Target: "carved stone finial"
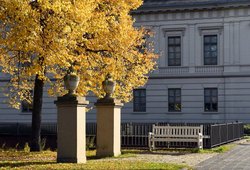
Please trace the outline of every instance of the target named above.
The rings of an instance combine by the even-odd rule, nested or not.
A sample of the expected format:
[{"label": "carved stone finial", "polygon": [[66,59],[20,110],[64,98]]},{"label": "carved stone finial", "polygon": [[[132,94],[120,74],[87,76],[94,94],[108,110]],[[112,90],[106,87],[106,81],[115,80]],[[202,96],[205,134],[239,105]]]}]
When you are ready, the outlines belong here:
[{"label": "carved stone finial", "polygon": [[116,83],[112,78],[111,74],[109,73],[108,73],[105,79],[102,83],[103,88],[106,94],[107,95],[103,98],[109,99],[107,98],[113,98],[111,97],[115,90],[115,87]]},{"label": "carved stone finial", "polygon": [[68,90],[68,94],[65,95],[71,96],[75,96],[76,90],[78,86],[80,79],[79,77],[75,72],[72,66],[71,66],[67,72],[68,73],[64,76],[64,80],[65,88]]}]

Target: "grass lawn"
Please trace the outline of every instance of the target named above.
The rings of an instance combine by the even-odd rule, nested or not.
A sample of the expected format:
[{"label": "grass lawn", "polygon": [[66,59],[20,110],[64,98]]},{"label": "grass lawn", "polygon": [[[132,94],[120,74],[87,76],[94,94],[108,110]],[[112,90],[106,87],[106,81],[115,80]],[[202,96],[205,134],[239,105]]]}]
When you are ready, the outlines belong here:
[{"label": "grass lawn", "polygon": [[[95,151],[87,151],[87,164],[72,164],[66,163],[60,164],[56,163],[56,152],[48,151],[39,152],[39,153],[11,150],[0,150],[0,169],[13,169],[11,168],[20,169],[60,169],[103,169],[107,170],[112,169],[163,169],[176,170],[185,168],[190,169],[192,168],[182,165],[171,164],[165,163],[157,163],[137,161],[136,160],[136,153],[127,151],[123,152],[121,156],[114,158],[107,158],[99,159],[95,157]],[[126,160],[122,160],[122,158],[126,158],[129,157],[135,157],[133,161]]]}]

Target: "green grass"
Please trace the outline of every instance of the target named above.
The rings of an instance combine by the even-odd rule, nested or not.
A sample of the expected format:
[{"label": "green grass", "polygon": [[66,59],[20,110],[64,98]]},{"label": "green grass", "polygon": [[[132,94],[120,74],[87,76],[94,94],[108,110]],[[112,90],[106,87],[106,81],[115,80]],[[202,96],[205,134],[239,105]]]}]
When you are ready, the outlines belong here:
[{"label": "green grass", "polygon": [[161,169],[176,170],[185,168],[192,169],[184,165],[180,165],[164,163],[145,162],[133,160],[133,159],[128,160],[124,160],[121,158],[136,157],[136,153],[125,150],[121,156],[113,158],[109,156],[109,159],[95,159],[95,150],[91,150],[86,152],[87,158],[87,164],[76,164],[64,163],[62,164],[56,163],[56,152],[49,151],[37,152],[28,152],[12,150],[2,150],[0,153],[0,169],[13,169],[11,168],[20,169],[66,169],[106,169]]},{"label": "green grass", "polygon": [[[191,148],[172,148],[161,150],[157,150],[152,152],[166,152],[183,153],[223,153],[228,151],[232,149],[237,145],[235,144],[225,144],[227,145],[223,145],[209,149],[205,149]],[[135,150],[134,152],[136,153],[137,151]],[[129,152],[131,152],[130,150]],[[146,152],[145,150],[144,152]]]},{"label": "green grass", "polygon": [[227,144],[225,145],[220,146],[210,149],[206,149],[200,150],[197,152],[202,153],[224,153],[232,149],[237,145],[235,144]]},{"label": "green grass", "polygon": [[250,142],[250,136],[248,135],[246,135],[246,137],[245,135],[243,139],[246,139],[247,142]]}]

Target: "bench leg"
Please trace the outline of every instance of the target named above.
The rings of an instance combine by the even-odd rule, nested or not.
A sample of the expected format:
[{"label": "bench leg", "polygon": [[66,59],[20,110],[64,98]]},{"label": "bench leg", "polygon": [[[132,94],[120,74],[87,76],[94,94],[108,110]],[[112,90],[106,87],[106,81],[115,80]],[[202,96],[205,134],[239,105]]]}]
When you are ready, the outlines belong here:
[{"label": "bench leg", "polygon": [[199,149],[203,149],[203,138],[202,137],[200,138],[199,136],[198,141],[198,147]]},{"label": "bench leg", "polygon": [[155,150],[155,141],[152,141],[152,149]]},{"label": "bench leg", "polygon": [[148,142],[149,150],[152,151],[151,136],[148,137]]}]

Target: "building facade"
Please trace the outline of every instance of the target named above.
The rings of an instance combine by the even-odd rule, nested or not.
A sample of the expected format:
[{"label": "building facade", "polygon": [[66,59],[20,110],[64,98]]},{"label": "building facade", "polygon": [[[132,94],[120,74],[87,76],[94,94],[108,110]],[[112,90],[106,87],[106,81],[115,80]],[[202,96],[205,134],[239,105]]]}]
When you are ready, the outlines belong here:
[{"label": "building facade", "polygon": [[[250,0],[188,0],[184,1],[180,0],[145,0],[144,5],[137,10],[132,12],[132,14],[136,21],[135,26],[139,27],[143,26],[153,32],[154,36],[147,41],[153,41],[155,52],[159,54],[158,65],[158,69],[151,74],[148,82],[144,87],[134,90],[134,100],[123,107],[122,112],[122,122],[179,122],[216,123],[237,121],[241,121],[245,123],[250,123]],[[4,102],[6,98],[1,93],[0,114],[0,122],[31,122],[31,113],[28,107],[24,105],[21,110],[10,109]],[[43,122],[56,122],[56,108],[53,103],[55,99],[45,95],[43,111]],[[87,115],[87,122],[95,122],[95,107]],[[0,79],[2,86],[9,80],[3,74]],[[96,101],[95,97],[87,97],[91,102],[90,107]]]}]

